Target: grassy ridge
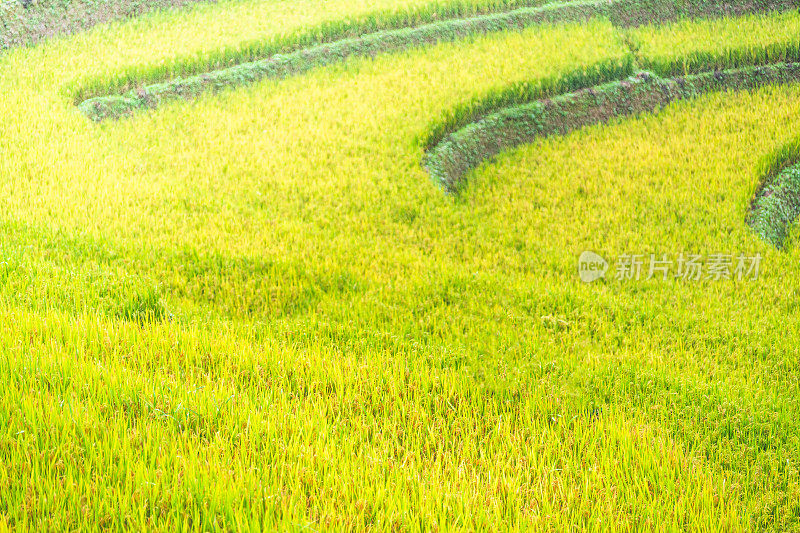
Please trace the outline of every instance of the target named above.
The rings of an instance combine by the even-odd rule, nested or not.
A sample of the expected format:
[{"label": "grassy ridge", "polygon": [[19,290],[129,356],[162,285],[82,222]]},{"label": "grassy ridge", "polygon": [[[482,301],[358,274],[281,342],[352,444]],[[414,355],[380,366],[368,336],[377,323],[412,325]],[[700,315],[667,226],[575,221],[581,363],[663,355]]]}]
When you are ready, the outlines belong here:
[{"label": "grassy ridge", "polygon": [[[312,69],[343,61],[351,57],[373,57],[381,53],[405,50],[413,47],[457,40],[512,29],[522,29],[533,25],[556,21],[563,22],[574,22],[589,18],[592,11],[581,4],[576,3],[528,9],[520,9],[500,14],[436,23],[408,29],[376,33],[357,38],[336,41],[330,44],[313,47],[285,55],[276,55],[260,61],[247,63],[201,75],[137,89],[122,96],[100,97],[86,100],[79,105],[79,109],[92,119],[98,121],[110,118],[119,118],[141,109],[154,108],[163,103],[172,100],[196,98],[206,92],[214,92],[246,85],[265,79],[280,79],[306,72]],[[381,22],[388,25],[397,23],[400,19],[388,19]],[[338,34],[331,32],[327,36],[332,38]]]},{"label": "grassy ridge", "polygon": [[[545,0],[448,0],[444,2],[416,1],[411,0],[406,7],[402,5],[382,10],[368,10],[362,15],[342,18],[341,12],[335,20],[325,20],[312,28],[303,27],[229,49],[217,50],[201,58],[185,57],[166,65],[151,66],[137,65],[105,79],[95,79],[68,90],[73,93],[76,105],[91,98],[131,90],[156,81],[162,82],[174,78],[199,76],[188,83],[202,84],[204,74],[223,69],[216,77],[227,78],[229,85],[236,86],[244,78],[261,79],[264,75],[258,73],[258,65],[246,65],[260,60],[268,65],[270,56],[289,53],[307,65],[302,71],[335,60],[327,54],[338,55],[340,60],[349,55],[367,55],[376,53],[382,48],[399,49],[421,43],[452,39],[459,33],[478,34],[494,30],[505,20],[502,16],[498,22],[492,14],[521,9],[519,25],[526,26],[526,15],[536,20],[547,19],[552,9],[547,9],[543,15],[523,8],[543,4]],[[472,23],[455,20],[448,22],[437,22],[441,19],[456,19],[487,16],[486,28],[478,21]],[[292,54],[296,51],[315,47],[323,43],[334,43],[332,49],[325,47],[318,48],[316,53]],[[419,31],[397,31],[424,25],[432,25]],[[361,36],[380,32],[385,33],[362,41]],[[554,4],[553,8],[566,4],[579,2],[564,1]],[[167,84],[159,87],[162,91],[171,87]],[[346,41],[337,45],[334,41]]]},{"label": "grassy ridge", "polygon": [[[245,57],[261,54],[268,58],[157,85],[141,86],[142,82],[153,77],[163,77],[165,73],[147,74],[138,88],[120,96],[86,96],[99,92],[97,86],[79,89],[76,101],[83,112],[96,121],[124,116],[138,110],[156,107],[164,101],[195,98],[202,93],[250,84],[266,78],[282,78],[353,57],[370,56],[438,42],[445,42],[498,31],[518,29],[549,22],[569,23],[595,17],[606,17],[616,25],[624,27],[675,20],[682,17],[713,17],[785,10],[796,6],[794,1],[763,1],[742,9],[739,3],[695,2],[678,2],[619,0],[613,2],[598,1],[553,3],[541,8],[509,10],[512,4],[491,4],[491,9],[506,12],[479,15],[471,19],[446,21],[392,31],[379,32],[357,38],[345,39],[349,35],[408,25],[441,16],[463,16],[476,10],[466,10],[461,3],[418,13],[415,19],[404,13],[380,14],[354,25],[348,22],[324,25],[312,33],[298,35],[281,43],[272,43],[258,52],[248,51]],[[114,92],[114,87],[131,86],[132,80],[128,74],[123,81],[116,81],[103,93]],[[510,94],[496,96],[500,99],[520,97]],[[528,90],[519,86],[511,92],[519,93]],[[284,56],[275,54],[305,48]],[[322,46],[309,46],[320,42],[331,42]],[[185,66],[183,71],[191,71],[197,67]]]},{"label": "grassy ridge", "polygon": [[789,228],[797,219],[800,214],[800,207],[798,200],[800,193],[800,168],[792,166],[785,169],[760,191],[754,201],[754,205],[749,217],[749,221],[754,230],[769,242],[781,249],[787,238]]},{"label": "grassy ridge", "polygon": [[[658,79],[651,87],[640,90],[641,79],[633,79],[633,85],[615,83],[527,106],[526,103],[560,93],[531,91],[529,82],[513,86],[461,105],[432,127],[423,142],[427,152],[425,164],[435,179],[451,191],[458,190],[466,173],[484,161],[511,147],[553,134],[560,134],[588,124],[606,121],[615,116],[653,111],[675,100],[698,96],[707,90],[737,90],[756,87],[759,83],[790,82],[798,80],[779,75],[777,80],[771,75],[772,67],[764,69],[752,66],[794,61],[800,58],[797,16],[787,14],[765,21],[774,28],[770,31],[771,43],[764,47],[763,33],[747,32],[740,20],[730,19],[712,22],[699,29],[686,22],[670,27],[650,26],[625,35],[634,48],[636,64],[652,70],[663,76],[688,75],[679,79],[681,86],[663,85]],[[746,217],[748,224],[764,239],[779,248],[783,247],[790,228],[800,213],[795,200],[798,190],[794,158],[779,155],[764,179]],[[692,38],[679,41],[684,48],[664,45],[677,36],[692,32]],[[737,39],[738,48],[728,48],[721,53],[712,47]],[[731,71],[718,71],[750,66],[731,76]],[[751,19],[748,23],[764,24],[765,20]],[[715,74],[696,74],[705,70]]]},{"label": "grassy ridge", "polygon": [[759,170],[761,182],[755,195],[748,214],[748,222],[760,236],[778,248],[783,248],[800,213],[798,202],[800,195],[800,170],[797,165],[800,160],[800,143],[795,139],[764,159]]},{"label": "grassy ridge", "polygon": [[755,16],[714,20],[701,25],[686,21],[666,26],[648,25],[623,33],[621,38],[631,49],[631,55],[620,65],[597,65],[592,73],[581,71],[563,74],[560,78],[542,81],[527,81],[499,89],[490,94],[481,95],[444,111],[420,140],[424,148],[428,152],[449,135],[499,109],[523,104],[630,76],[637,68],[665,77],[679,76],[711,71],[800,60],[800,20],[794,12],[768,16]]},{"label": "grassy ridge", "polygon": [[663,79],[650,73],[642,72],[628,79],[557,96],[551,99],[503,109],[457,131],[435,146],[426,156],[425,165],[435,180],[451,192],[457,191],[469,171],[506,150],[553,135],[564,135],[580,128],[609,121],[613,118],[657,111],[673,102],[696,97],[710,91],[727,91],[750,90],[764,85],[800,82],[800,63],[779,63],[775,64],[693,74],[673,79]]}]

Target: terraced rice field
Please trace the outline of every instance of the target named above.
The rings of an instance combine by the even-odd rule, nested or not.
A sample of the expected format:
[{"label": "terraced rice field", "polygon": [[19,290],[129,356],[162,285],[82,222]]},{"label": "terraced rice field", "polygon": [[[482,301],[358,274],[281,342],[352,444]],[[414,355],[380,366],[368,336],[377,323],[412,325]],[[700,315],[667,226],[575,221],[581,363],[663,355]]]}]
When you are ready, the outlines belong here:
[{"label": "terraced rice field", "polygon": [[800,263],[800,8],[794,1],[582,0],[547,4],[510,0],[238,0],[131,3],[0,3],[0,530],[258,531],[643,530],[800,531]]}]

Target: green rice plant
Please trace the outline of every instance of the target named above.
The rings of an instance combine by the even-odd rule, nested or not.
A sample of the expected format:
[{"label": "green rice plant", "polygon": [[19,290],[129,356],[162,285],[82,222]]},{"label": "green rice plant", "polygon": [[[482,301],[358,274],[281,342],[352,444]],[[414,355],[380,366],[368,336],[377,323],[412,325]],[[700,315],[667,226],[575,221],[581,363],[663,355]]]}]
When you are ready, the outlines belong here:
[{"label": "green rice plant", "polygon": [[143,324],[149,322],[163,320],[167,314],[162,303],[160,291],[158,287],[149,287],[145,291],[135,294],[116,310],[116,314],[120,319],[135,321]]},{"label": "green rice plant", "polygon": [[800,20],[794,11],[769,16],[757,15],[740,18],[726,18],[695,24],[685,21],[660,27],[652,25],[630,30],[630,38],[639,45],[640,66],[664,76],[682,75],[717,69],[738,68],[752,65],[796,61],[800,58]]}]

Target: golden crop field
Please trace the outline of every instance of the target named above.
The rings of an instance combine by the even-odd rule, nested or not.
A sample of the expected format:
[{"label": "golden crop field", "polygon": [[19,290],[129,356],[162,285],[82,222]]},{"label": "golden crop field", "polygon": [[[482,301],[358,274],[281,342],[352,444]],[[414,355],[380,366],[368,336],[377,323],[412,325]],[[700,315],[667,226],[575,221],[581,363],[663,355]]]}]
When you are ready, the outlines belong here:
[{"label": "golden crop field", "polygon": [[800,250],[795,220],[800,212],[800,11],[794,1],[579,0],[550,3],[518,0],[276,0],[162,1],[151,7],[121,0],[7,1],[0,14],[0,531],[528,531],[800,531]]}]

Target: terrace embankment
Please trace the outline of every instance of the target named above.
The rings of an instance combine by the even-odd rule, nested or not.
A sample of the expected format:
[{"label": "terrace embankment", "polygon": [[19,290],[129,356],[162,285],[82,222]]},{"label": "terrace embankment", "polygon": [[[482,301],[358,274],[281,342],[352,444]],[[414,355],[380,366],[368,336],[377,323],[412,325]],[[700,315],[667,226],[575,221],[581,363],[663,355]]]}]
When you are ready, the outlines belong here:
[{"label": "terrace embankment", "polygon": [[770,170],[765,172],[762,182],[751,204],[747,218],[747,222],[755,232],[778,249],[783,249],[789,236],[790,225],[800,216],[800,164],[798,160],[797,145],[795,144],[781,151],[778,155],[771,158]]},{"label": "terrace embankment", "polygon": [[[105,88],[79,91],[75,101],[81,111],[95,121],[124,117],[140,110],[155,108],[168,101],[196,98],[202,94],[255,83],[265,79],[281,79],[307,72],[312,69],[340,62],[352,57],[368,57],[444,42],[449,42],[497,32],[519,30],[540,24],[578,22],[597,17],[607,18],[618,27],[630,27],[649,23],[668,22],[684,17],[701,18],[786,10],[797,7],[798,0],[768,0],[743,4],[739,2],[685,2],[661,0],[595,0],[554,3],[539,7],[525,7],[508,10],[507,4],[498,4],[499,12],[387,30],[351,37],[355,33],[374,29],[377,22],[336,25],[308,32],[319,42],[312,45],[308,36],[300,35],[289,41],[265,47],[263,59],[239,63],[230,67],[146,85],[141,84],[122,93],[114,93],[114,87],[130,87],[132,81],[116,82]],[[392,27],[409,19],[388,17],[376,26]]]},{"label": "terrace embankment", "polygon": [[457,190],[470,170],[506,150],[554,135],[563,135],[580,128],[609,121],[613,118],[655,112],[672,102],[690,99],[709,92],[747,90],[773,84],[795,83],[800,81],[800,63],[795,62],[707,72],[672,78],[663,78],[648,72],[640,72],[626,79],[498,110],[452,133],[430,148],[426,154],[424,164],[436,181],[450,192]]}]

